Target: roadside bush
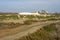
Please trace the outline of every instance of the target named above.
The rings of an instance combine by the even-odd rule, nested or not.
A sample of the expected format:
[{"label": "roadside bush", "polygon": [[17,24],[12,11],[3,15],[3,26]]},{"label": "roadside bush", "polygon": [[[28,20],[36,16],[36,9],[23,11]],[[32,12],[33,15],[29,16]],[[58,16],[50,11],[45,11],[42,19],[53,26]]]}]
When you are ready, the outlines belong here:
[{"label": "roadside bush", "polygon": [[55,23],[52,23],[52,24],[44,26],[43,29],[49,32],[54,31],[56,31],[56,28]]},{"label": "roadside bush", "polygon": [[32,20],[27,20],[23,22],[25,23],[24,24],[28,25],[31,24],[32,24]]}]

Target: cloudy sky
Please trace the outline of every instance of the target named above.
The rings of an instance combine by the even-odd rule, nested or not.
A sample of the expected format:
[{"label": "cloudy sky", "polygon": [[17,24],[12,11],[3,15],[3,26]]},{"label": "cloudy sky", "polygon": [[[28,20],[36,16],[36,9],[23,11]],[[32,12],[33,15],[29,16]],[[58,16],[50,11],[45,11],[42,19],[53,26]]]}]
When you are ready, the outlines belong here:
[{"label": "cloudy sky", "polygon": [[0,0],[0,12],[24,12],[22,11],[27,12],[39,11],[43,9],[50,12],[60,12],[60,0]]}]

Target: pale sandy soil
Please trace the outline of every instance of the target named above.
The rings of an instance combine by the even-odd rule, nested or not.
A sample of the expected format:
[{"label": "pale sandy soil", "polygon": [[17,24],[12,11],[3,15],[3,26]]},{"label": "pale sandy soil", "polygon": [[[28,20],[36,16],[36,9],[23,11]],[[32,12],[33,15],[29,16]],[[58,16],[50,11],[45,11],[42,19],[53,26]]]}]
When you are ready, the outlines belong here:
[{"label": "pale sandy soil", "polygon": [[51,21],[41,22],[37,22],[30,25],[25,25],[12,29],[0,30],[0,40],[13,40],[19,38],[28,34],[28,33],[32,33],[46,25],[53,23],[55,23],[60,22],[60,20],[56,20],[58,21]]}]

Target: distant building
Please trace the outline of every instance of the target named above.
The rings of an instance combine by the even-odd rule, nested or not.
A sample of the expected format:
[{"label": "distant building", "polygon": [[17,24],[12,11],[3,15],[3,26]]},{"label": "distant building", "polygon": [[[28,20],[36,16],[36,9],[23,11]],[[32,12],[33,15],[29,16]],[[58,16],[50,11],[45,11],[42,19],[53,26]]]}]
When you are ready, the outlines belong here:
[{"label": "distant building", "polygon": [[45,16],[50,16],[47,11],[43,10],[42,11],[38,12],[40,11],[36,12],[31,12],[33,13],[29,12],[27,12],[17,13],[20,15],[33,15],[42,16],[47,17]]},{"label": "distant building", "polygon": [[33,13],[27,12],[18,13],[21,15],[39,15],[39,13]]},{"label": "distant building", "polygon": [[40,13],[48,13],[48,11],[42,10],[41,9]]},{"label": "distant building", "polygon": [[42,10],[37,12],[41,15],[39,16],[45,16],[43,17],[50,16],[50,14],[48,14],[48,11]]}]

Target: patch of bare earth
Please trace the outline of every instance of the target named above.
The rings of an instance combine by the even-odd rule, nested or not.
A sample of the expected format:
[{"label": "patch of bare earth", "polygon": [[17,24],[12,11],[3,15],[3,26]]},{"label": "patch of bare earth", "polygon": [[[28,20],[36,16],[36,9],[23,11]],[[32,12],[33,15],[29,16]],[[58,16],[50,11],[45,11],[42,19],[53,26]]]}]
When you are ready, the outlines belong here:
[{"label": "patch of bare earth", "polygon": [[53,23],[60,22],[60,20],[56,20],[58,21],[51,21],[41,22],[37,22],[30,25],[24,25],[11,29],[6,29],[0,30],[0,39],[3,40],[14,40],[16,38],[23,37],[21,36],[27,35],[28,31],[30,33],[32,33],[38,29],[39,29],[46,25]]}]

